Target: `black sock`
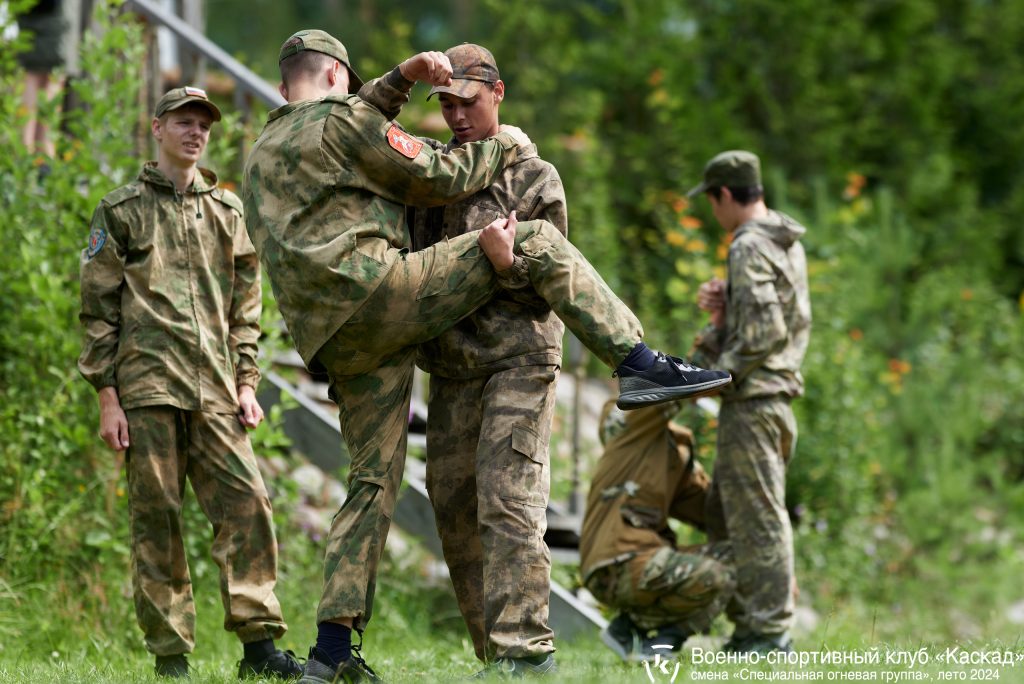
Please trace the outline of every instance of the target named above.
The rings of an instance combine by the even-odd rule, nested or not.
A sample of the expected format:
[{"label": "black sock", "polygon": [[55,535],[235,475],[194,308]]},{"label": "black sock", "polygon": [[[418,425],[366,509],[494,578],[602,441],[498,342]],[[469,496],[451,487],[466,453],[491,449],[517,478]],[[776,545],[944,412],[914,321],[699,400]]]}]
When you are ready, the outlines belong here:
[{"label": "black sock", "polygon": [[620,366],[626,366],[632,369],[642,371],[646,370],[652,366],[657,358],[654,352],[647,347],[641,340],[634,347],[629,354],[620,364]]},{"label": "black sock", "polygon": [[318,628],[316,647],[320,654],[331,660],[328,665],[335,667],[351,657],[351,627],[331,622],[320,622]]},{"label": "black sock", "polygon": [[244,654],[244,658],[251,663],[258,663],[263,661],[271,655],[276,649],[273,639],[263,639],[265,640],[256,641],[243,644]]}]

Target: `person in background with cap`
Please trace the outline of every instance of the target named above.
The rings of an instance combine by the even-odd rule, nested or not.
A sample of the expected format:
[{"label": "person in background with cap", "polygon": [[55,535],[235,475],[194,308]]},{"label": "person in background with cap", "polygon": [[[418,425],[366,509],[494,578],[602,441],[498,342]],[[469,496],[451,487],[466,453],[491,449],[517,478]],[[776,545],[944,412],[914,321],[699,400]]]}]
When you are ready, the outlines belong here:
[{"label": "person in background with cap", "polygon": [[261,301],[259,263],[245,230],[240,199],[218,186],[215,173],[197,166],[208,142],[212,123],[222,116],[201,88],[172,89],[159,100],[150,128],[158,146],[158,161],[146,163],[136,180],[104,196],[92,217],[88,245],[81,255],[81,320],[85,329],[84,347],[77,366],[99,393],[101,438],[115,451],[125,451],[129,494],[132,573],[136,613],[148,650],[155,654],[157,675],[187,678],[190,669],[185,655],[193,650],[195,613],[181,526],[186,477],[215,532],[211,553],[218,566],[226,629],[236,632],[245,649],[238,675],[293,677],[302,672],[296,659],[274,647],[287,628],[273,590],[277,574],[277,549],[271,504],[246,432],[264,419],[254,393],[261,375],[256,361]]},{"label": "person in background with cap", "polygon": [[339,406],[341,432],[352,458],[347,498],[332,524],[327,543],[324,587],[318,610],[318,637],[304,668],[303,683],[378,679],[351,641],[351,628],[361,631],[371,616],[376,574],[403,473],[416,346],[440,334],[487,302],[501,287],[521,289],[531,284],[575,334],[620,376],[620,403],[636,406],[697,393],[711,393],[729,382],[728,374],[697,369],[643,346],[641,325],[573,246],[549,222],[532,220],[518,225],[513,214],[476,231],[411,254],[404,205],[431,206],[461,201],[495,182],[505,167],[516,161],[529,140],[517,129],[503,127],[494,137],[460,146],[448,153],[438,152],[392,123],[416,80],[450,86],[452,65],[442,53],[421,53],[349,96],[349,86],[359,84],[342,43],[322,31],[298,31],[283,44],[279,57],[283,93],[289,104],[272,111],[246,162],[243,192],[248,232],[271,279],[276,299],[299,353],[308,366],[329,373],[331,397]]},{"label": "person in background with cap", "polygon": [[[548,305],[531,287],[518,291],[507,290],[445,332],[419,347],[416,365],[431,374],[427,429],[426,483],[459,607],[470,633],[477,657],[492,669],[544,673],[555,671],[553,632],[549,626],[550,554],[544,539],[550,484],[549,446],[564,326]],[[546,219],[564,236],[568,230],[564,189],[555,167],[538,156],[536,146],[529,144],[490,186],[459,202],[442,207],[422,208],[411,211],[413,249],[420,249],[475,230],[515,211],[518,219]],[[454,137],[440,148],[447,153],[463,145],[492,137],[499,131],[499,107],[506,92],[492,53],[479,45],[463,44],[445,51],[454,71],[451,86],[435,86],[427,97],[439,96],[441,111]]]},{"label": "person in background with cap", "polygon": [[795,580],[792,530],[785,502],[786,467],[795,447],[798,432],[790,401],[804,393],[800,368],[809,340],[811,313],[805,255],[800,241],[806,229],[787,215],[766,208],[758,156],[746,151],[726,151],[710,159],[704,170],[704,180],[687,194],[706,194],[717,221],[732,238],[728,259],[728,281],[711,280],[699,287],[697,304],[712,315],[710,324],[697,336],[694,360],[731,372],[735,383],[723,393],[719,417],[717,455],[707,507],[709,541],[731,540],[738,588],[726,611],[736,630],[724,648],[731,651],[791,651],[790,629],[794,607]]}]

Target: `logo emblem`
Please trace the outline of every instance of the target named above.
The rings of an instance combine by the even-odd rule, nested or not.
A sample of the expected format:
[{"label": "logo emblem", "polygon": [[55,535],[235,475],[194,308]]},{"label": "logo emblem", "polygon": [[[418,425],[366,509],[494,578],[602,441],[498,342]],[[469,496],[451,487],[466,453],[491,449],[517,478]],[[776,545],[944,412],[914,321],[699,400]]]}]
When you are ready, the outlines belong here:
[{"label": "logo emblem", "polygon": [[[644,666],[648,678],[650,682],[665,681],[664,675],[670,683],[675,682],[680,670],[681,665],[678,660],[673,661],[670,655],[672,650],[672,646],[666,644],[662,645],[654,645],[650,647],[656,651],[654,661],[644,661]],[[669,651],[664,658],[658,650],[664,650]],[[674,668],[670,671],[668,668],[669,664],[674,662]]]},{"label": "logo emblem", "polygon": [[91,259],[99,253],[105,244],[106,240],[106,232],[101,226],[94,226],[90,232],[86,253],[87,259]]},{"label": "logo emblem", "polygon": [[208,99],[206,92],[202,89],[190,86],[187,86],[184,88],[186,96],[192,96],[199,97],[204,99]]},{"label": "logo emblem", "polygon": [[391,147],[407,158],[414,159],[422,147],[424,143],[414,138],[393,124],[387,131],[387,138]]}]

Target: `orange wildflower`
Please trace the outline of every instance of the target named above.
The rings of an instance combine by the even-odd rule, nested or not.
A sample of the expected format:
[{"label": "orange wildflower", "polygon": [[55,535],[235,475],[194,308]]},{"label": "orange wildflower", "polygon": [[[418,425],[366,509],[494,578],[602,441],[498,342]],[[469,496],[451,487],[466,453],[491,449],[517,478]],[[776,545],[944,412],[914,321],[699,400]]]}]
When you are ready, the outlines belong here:
[{"label": "orange wildflower", "polygon": [[849,337],[854,341],[859,341],[863,339],[863,333],[861,329],[857,328],[854,328],[849,331]]},{"label": "orange wildflower", "polygon": [[694,230],[699,229],[702,225],[702,221],[697,217],[690,215],[684,215],[679,218],[679,225],[688,230]]}]

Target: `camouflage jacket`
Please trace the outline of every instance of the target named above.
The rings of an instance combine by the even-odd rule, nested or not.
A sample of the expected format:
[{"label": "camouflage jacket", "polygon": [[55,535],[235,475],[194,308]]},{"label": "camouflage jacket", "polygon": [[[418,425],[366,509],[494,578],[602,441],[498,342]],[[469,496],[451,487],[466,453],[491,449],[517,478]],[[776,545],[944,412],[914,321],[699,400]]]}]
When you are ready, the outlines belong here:
[{"label": "camouflage jacket", "polygon": [[[560,365],[564,326],[547,304],[532,288],[513,292],[503,290],[489,303],[442,335],[419,347],[417,363],[424,371],[450,378],[464,378],[485,376],[501,370],[528,365]],[[556,169],[538,156],[535,145],[522,148],[517,162],[507,167],[495,183],[461,202],[441,207],[409,209],[414,251],[443,240],[482,228],[495,219],[507,217],[510,211],[515,210],[520,221],[545,219],[565,235],[568,230],[564,190]],[[459,145],[453,140],[443,148],[446,153]]]},{"label": "camouflage jacket", "polygon": [[241,201],[233,193],[217,187],[214,173],[200,168],[190,189],[183,194],[149,161],[136,180],[109,193],[101,201],[92,218],[89,245],[81,255],[81,319],[86,335],[78,366],[83,376],[96,388],[115,386],[124,409],[166,404],[187,410],[237,412],[237,384],[257,386],[260,376],[257,360],[261,298],[259,264],[243,224]]},{"label": "camouflage jacket", "polygon": [[799,239],[806,229],[786,214],[770,210],[767,217],[747,222],[738,228],[729,249],[728,268],[726,324],[723,330],[708,326],[698,335],[692,360],[700,366],[727,370],[733,375],[733,383],[723,391],[723,402],[778,395],[796,397],[803,394],[803,379],[799,370],[809,341],[811,314],[805,253]]},{"label": "camouflage jacket", "polygon": [[[277,302],[301,357],[310,366],[317,352],[377,288],[393,265],[411,246],[404,205],[432,206],[459,201],[494,182],[506,165],[516,160],[518,147],[507,133],[442,154],[421,142],[390,121],[399,108],[391,108],[386,115],[356,95],[333,95],[318,99],[291,103],[272,111],[246,162],[243,192],[248,232],[269,276]],[[360,92],[384,91],[392,102],[405,103],[412,84],[395,71],[366,84]]]},{"label": "camouflage jacket", "polygon": [[668,523],[670,517],[704,529],[704,508],[709,479],[700,464],[692,457],[693,435],[689,430],[670,421],[680,408],[676,402],[626,412],[616,409],[613,400],[604,405],[601,420],[601,436],[604,452],[592,476],[580,538],[580,563],[584,582],[599,568],[626,561],[646,550],[675,545],[675,536]]}]

